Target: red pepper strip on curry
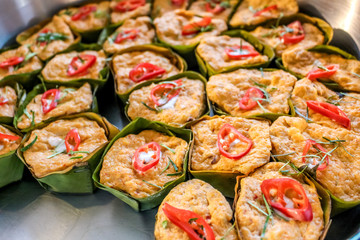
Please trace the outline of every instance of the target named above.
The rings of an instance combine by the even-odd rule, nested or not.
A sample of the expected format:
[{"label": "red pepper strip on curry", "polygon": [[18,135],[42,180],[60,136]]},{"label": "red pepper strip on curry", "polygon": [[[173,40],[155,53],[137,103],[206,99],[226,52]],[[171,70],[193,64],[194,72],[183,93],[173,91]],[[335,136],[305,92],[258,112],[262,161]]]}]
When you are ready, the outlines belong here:
[{"label": "red pepper strip on curry", "polygon": [[160,145],[156,142],[151,142],[149,143],[144,145],[137,149],[134,155],[133,160],[133,166],[135,170],[141,173],[148,171],[150,169],[158,164],[161,157],[161,149]]},{"label": "red pepper strip on curry", "polygon": [[78,76],[85,75],[89,72],[87,70],[93,65],[95,64],[96,60],[97,59],[95,55],[87,54],[80,54],[72,59],[72,60],[68,67],[67,71],[67,75],[71,77],[73,76],[80,75]]},{"label": "red pepper strip on curry", "polygon": [[58,101],[60,98],[60,90],[58,89],[50,89],[43,93],[42,98],[41,96],[42,110],[44,114],[46,114],[52,110],[55,109],[58,103]]},{"label": "red pepper strip on curry", "polygon": [[171,82],[156,85],[155,87],[151,89],[150,96],[152,100],[156,106],[162,106],[169,102],[172,98],[176,97],[180,93],[182,85],[182,79]]},{"label": "red pepper strip on curry", "polygon": [[261,99],[264,98],[264,94],[260,89],[253,87],[251,87],[246,91],[244,95],[240,100],[239,105],[240,109],[245,110],[250,110],[257,106],[259,101],[260,105],[262,101]]},{"label": "red pepper strip on curry", "polygon": [[[329,156],[325,155],[327,152],[321,145],[313,140],[309,139],[306,142],[303,152],[302,157],[303,164],[304,163],[306,162],[306,156],[308,155],[308,151],[309,153],[311,147],[313,147],[322,154],[324,158],[324,162],[318,166],[317,170],[322,171],[328,166],[329,162]],[[317,161],[314,157],[314,163],[311,164],[314,165],[315,165],[319,163],[319,161]]]},{"label": "red pepper strip on curry", "polygon": [[129,78],[136,83],[138,83],[147,80],[153,79],[157,77],[159,77],[163,74],[166,73],[166,70],[162,68],[147,62],[143,63],[141,63],[136,66],[131,70],[129,74]]}]

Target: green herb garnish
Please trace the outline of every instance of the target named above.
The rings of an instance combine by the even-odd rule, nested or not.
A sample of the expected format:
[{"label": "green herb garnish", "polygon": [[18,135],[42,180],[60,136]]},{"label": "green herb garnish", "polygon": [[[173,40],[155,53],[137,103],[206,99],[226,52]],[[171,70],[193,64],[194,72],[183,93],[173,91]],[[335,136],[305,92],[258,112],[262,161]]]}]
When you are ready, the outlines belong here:
[{"label": "green herb garnish", "polygon": [[82,156],[75,156],[73,157],[69,158],[71,159],[80,159],[84,157]]},{"label": "green herb garnish", "polygon": [[226,240],[226,238],[231,231],[235,226],[235,222],[225,233],[224,236],[219,239],[222,240]]},{"label": "green herb garnish", "polygon": [[178,172],[178,168],[175,163],[174,163],[170,157],[168,157],[168,158],[170,162],[174,168],[175,171]]},{"label": "green herb garnish", "polygon": [[165,176],[177,176],[182,174],[182,172],[176,172],[174,173],[170,173]]},{"label": "green herb garnish", "polygon": [[163,144],[160,144],[160,145],[168,150],[174,154],[176,153],[174,149],[169,148],[169,147]]},{"label": "green herb garnish", "polygon": [[152,111],[154,111],[158,113],[162,111],[156,108],[157,107],[153,108],[151,107],[144,102],[141,102],[145,107]]},{"label": "green herb garnish", "polygon": [[168,161],[168,163],[165,168],[164,168],[160,174],[160,175],[166,171],[169,167],[170,163],[170,161]]},{"label": "green herb garnish", "polygon": [[23,149],[22,147],[20,151],[23,152],[27,150],[32,146],[34,145],[38,138],[38,137],[35,133],[35,137],[33,141],[26,146],[23,147]]},{"label": "green herb garnish", "polygon": [[145,180],[141,180],[144,182],[157,188],[162,189],[163,187],[157,185],[149,182]]},{"label": "green herb garnish", "polygon": [[168,222],[169,221],[165,220],[162,222],[162,226],[165,230],[167,228]]},{"label": "green herb garnish", "polygon": [[55,33],[49,32],[47,33],[40,33],[36,40],[39,43],[44,43],[48,44],[53,41],[57,40],[61,40],[63,41],[69,39],[69,37],[65,35],[59,33]]},{"label": "green herb garnish", "polygon": [[195,222],[199,219],[197,218],[190,218],[188,221],[190,225],[192,222]]}]

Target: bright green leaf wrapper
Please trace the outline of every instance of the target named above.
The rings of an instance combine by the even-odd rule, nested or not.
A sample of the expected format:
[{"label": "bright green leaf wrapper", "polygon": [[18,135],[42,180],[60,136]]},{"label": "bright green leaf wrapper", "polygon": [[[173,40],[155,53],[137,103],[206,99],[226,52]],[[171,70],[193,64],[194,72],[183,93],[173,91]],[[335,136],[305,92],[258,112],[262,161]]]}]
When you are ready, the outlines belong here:
[{"label": "bright green leaf wrapper", "polygon": [[259,68],[264,67],[264,68],[268,66],[275,56],[273,49],[269,46],[260,42],[257,38],[250,34],[250,33],[243,30],[233,30],[231,31],[227,31],[221,34],[223,35],[227,35],[231,37],[239,37],[243,39],[252,45],[255,49],[257,51],[262,55],[268,56],[268,61],[263,63],[243,65],[239,65],[230,67],[222,68],[220,70],[216,70],[209,65],[200,55],[195,49],[195,54],[199,68],[201,72],[204,76],[210,76],[221,73],[230,72],[236,70],[240,68]]},{"label": "bright green leaf wrapper", "polygon": [[[21,102],[21,100],[25,94],[25,92],[20,84],[19,84],[15,82],[7,82],[9,83],[4,82],[0,82],[0,87],[4,87],[8,86],[12,87],[15,91],[17,95],[17,101],[15,107],[14,116],[15,116],[17,111],[20,106]],[[1,115],[1,112],[0,115],[0,123],[7,124],[12,124],[14,119],[14,117],[4,116]]]},{"label": "bright green leaf wrapper", "polygon": [[167,183],[164,186],[160,191],[148,197],[142,198],[135,198],[129,195],[128,193],[111,188],[100,183],[100,171],[102,167],[103,160],[105,156],[116,140],[117,140],[130,134],[137,134],[144,130],[148,130],[149,129],[166,134],[166,135],[179,137],[184,140],[188,143],[188,149],[192,143],[193,139],[192,132],[189,130],[172,127],[163,123],[159,122],[149,121],[143,118],[137,118],[132,122],[124,128],[121,131],[109,144],[105,150],[99,165],[97,167],[93,175],[93,179],[97,187],[101,189],[109,192],[119,199],[123,201],[131,207],[136,211],[142,211],[150,209],[160,205],[165,196],[169,193],[171,189],[186,179],[188,161],[189,149],[187,151],[183,160],[183,172],[181,176],[175,180]]},{"label": "bright green leaf wrapper", "polygon": [[[55,117],[52,117],[41,122],[32,124],[30,127],[24,129],[20,129],[17,127],[19,122],[21,121],[21,117],[24,113],[24,111],[29,103],[34,99],[37,95],[42,94],[45,92],[44,85],[40,84],[34,87],[32,91],[27,94],[24,94],[24,98],[20,101],[19,107],[15,114],[13,123],[15,127],[23,132],[28,132],[34,129],[39,128],[40,128],[48,123],[52,122],[58,119],[63,117],[64,115],[59,116]],[[92,98],[93,100],[90,108],[84,111],[85,112],[93,112],[98,113],[98,105],[96,95],[95,95],[97,91],[97,87],[96,87],[92,89]],[[75,113],[71,115],[78,114],[79,113]],[[57,87],[54,88],[58,88],[58,85]]]},{"label": "bright green leaf wrapper", "polygon": [[[89,194],[93,192],[95,188],[92,178],[92,174],[99,162],[102,154],[108,142],[104,144],[89,154],[84,160],[84,161],[66,170],[55,172],[41,178],[37,178],[32,171],[32,170],[26,162],[22,151],[21,150],[24,146],[25,142],[29,139],[31,132],[25,135],[20,146],[17,151],[17,154],[21,160],[29,169],[33,176],[43,188],[51,192],[60,193],[83,194]],[[83,117],[95,121],[105,130],[105,134],[110,142],[119,131],[116,127],[111,124],[103,117],[97,114],[88,112],[89,113],[82,113],[61,118],[62,119],[74,119],[79,117]],[[44,124],[37,129],[41,129],[50,124],[50,123]]]},{"label": "bright green leaf wrapper", "polygon": [[[121,52],[121,54],[136,51],[152,51],[160,54],[168,58],[172,64],[173,64],[178,68],[181,73],[187,70],[187,64],[185,60],[177,54],[172,51],[169,49],[157,44],[149,44],[145,45],[141,45],[128,48]],[[115,83],[115,90],[117,95],[121,101],[122,103],[126,104],[128,97],[133,90],[133,89],[137,89],[138,86],[144,82],[140,83],[139,83],[124,93],[119,93],[117,89],[118,89],[117,85],[118,85],[115,72],[113,68],[112,70],[113,74]],[[162,80],[160,79],[154,79],[150,81],[158,80]],[[115,55],[114,54],[113,59],[117,56]]]},{"label": "bright green leaf wrapper", "polygon": [[[5,154],[0,155],[0,188],[5,186],[13,182],[15,182],[21,180],[23,175],[24,166],[16,154],[16,149]],[[4,125],[0,125],[17,134],[22,138],[22,134],[14,128],[10,126]]]},{"label": "bright green leaf wrapper", "polygon": [[[126,101],[125,99],[126,105],[124,111],[125,111],[125,115],[129,121],[133,121],[132,120],[128,115],[128,109],[130,104],[128,100],[129,100],[130,94],[136,90],[150,85],[153,83],[157,84],[163,82],[167,81],[171,81],[183,78],[187,78],[191,80],[199,80],[203,82],[204,86],[205,94],[206,94],[206,86],[207,81],[203,76],[196,72],[191,71],[188,71],[181,73],[162,80],[153,80],[145,81],[134,87],[126,96]],[[207,95],[204,97],[206,98],[206,102],[205,104],[206,106],[203,112],[200,117],[204,115],[209,115],[210,111],[211,108],[209,99],[208,99]],[[186,123],[181,126],[177,126],[182,128],[191,125],[196,119],[194,120]]]}]

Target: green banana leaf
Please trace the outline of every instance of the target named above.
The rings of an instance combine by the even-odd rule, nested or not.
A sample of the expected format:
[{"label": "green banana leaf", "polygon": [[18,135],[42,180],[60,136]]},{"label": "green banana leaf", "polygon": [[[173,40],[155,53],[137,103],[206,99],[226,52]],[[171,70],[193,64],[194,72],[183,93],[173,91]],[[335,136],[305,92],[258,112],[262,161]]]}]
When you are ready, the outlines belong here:
[{"label": "green banana leaf", "polygon": [[199,68],[201,72],[204,76],[210,76],[221,73],[230,72],[236,70],[240,68],[259,68],[268,66],[275,56],[273,49],[269,46],[262,43],[255,37],[249,33],[243,30],[233,30],[231,31],[227,31],[221,34],[223,35],[227,35],[231,37],[239,37],[252,44],[255,49],[262,55],[266,55],[268,57],[268,61],[264,63],[252,64],[235,66],[223,68],[219,69],[221,70],[216,70],[207,63],[200,55],[196,49],[195,55],[198,62]]},{"label": "green banana leaf", "polygon": [[[173,76],[169,78],[162,80],[152,80],[143,82],[133,88],[126,96],[127,97],[125,101],[126,103],[124,111],[125,111],[125,115],[129,121],[133,121],[132,120],[127,114],[128,110],[130,104],[128,100],[132,92],[139,89],[152,84],[153,83],[160,83],[166,81],[170,81],[175,80],[186,77],[193,80],[200,80],[203,82],[204,86],[205,94],[206,94],[206,86],[207,82],[205,78],[198,73],[196,72],[191,71],[187,71]],[[211,107],[210,104],[208,97],[206,96],[206,107],[200,117],[204,115],[209,115]],[[181,128],[186,127],[192,124],[196,119],[194,121],[188,122],[182,126],[178,126]]]},{"label": "green banana leaf", "polygon": [[[0,82],[0,87],[10,86],[11,87],[14,89],[17,95],[17,103],[16,103],[14,115],[20,106],[21,100],[22,99],[25,92],[21,85],[19,83],[15,82],[7,82],[9,83],[4,82]],[[1,116],[1,112],[0,114],[0,123],[7,124],[12,124],[13,122],[14,117]]]},{"label": "green banana leaf", "polygon": [[[52,18],[49,18],[30,28],[29,28],[18,35],[17,34],[16,41],[21,45],[23,45],[25,41],[29,38],[34,34],[40,30],[47,24],[52,21]],[[69,49],[77,45],[81,42],[81,37],[78,33],[74,33],[74,42],[67,48]],[[67,50],[66,48],[65,50],[60,52],[56,53],[52,56],[47,59],[40,59],[43,61],[47,61],[54,57],[55,55],[63,52]]]},{"label": "green banana leaf", "polygon": [[189,149],[186,153],[183,162],[183,167],[184,171],[182,175],[177,179],[171,182],[166,183],[162,189],[158,192],[148,197],[144,198],[135,198],[129,195],[128,193],[111,188],[100,183],[100,171],[102,167],[103,160],[106,154],[113,145],[115,141],[130,134],[137,134],[146,129],[151,129],[165,134],[171,136],[175,136],[181,138],[187,142],[191,146],[193,139],[192,132],[189,130],[172,127],[163,123],[159,122],[149,121],[143,118],[137,118],[132,122],[122,129],[120,133],[110,142],[105,151],[99,164],[94,172],[93,177],[96,186],[101,189],[109,192],[119,199],[123,201],[131,207],[136,211],[142,211],[150,209],[160,205],[165,196],[169,193],[169,191],[181,182],[185,181],[186,177],[187,168],[189,153]]},{"label": "green banana leaf", "polygon": [[[157,44],[145,44],[147,45],[143,45],[135,46],[125,49],[121,53],[121,54],[129,52],[138,51],[152,51],[161,54],[169,59],[171,63],[175,65],[179,69],[181,73],[187,70],[187,64],[185,60],[177,54],[170,50],[170,49],[166,48],[161,45]],[[113,70],[113,74],[115,83],[115,90],[117,95],[121,101],[125,104],[131,91],[142,83],[140,83],[136,85],[125,93],[122,94],[117,92],[117,84],[116,75]],[[156,80],[160,80],[158,79],[153,79]]]},{"label": "green banana leaf", "polygon": [[[293,118],[296,114],[293,103],[292,102],[290,98],[288,100],[288,104],[290,108],[289,114],[269,113],[263,113],[250,116],[249,116],[245,118],[262,119],[268,119],[272,121],[274,121],[281,116],[293,116]],[[215,103],[211,101],[211,105],[214,111],[217,115],[231,115],[228,113]],[[270,68],[266,68],[262,70],[265,72],[270,72],[280,70],[278,69]]]},{"label": "green banana leaf", "polygon": [[[16,154],[16,150],[15,150],[8,153],[0,155],[0,188],[1,188],[13,182],[15,182],[21,180],[23,174],[24,166]],[[2,124],[0,125],[8,129],[22,137],[22,134],[14,128],[13,127]]]},{"label": "green banana leaf", "polygon": [[[356,57],[334,46],[328,45],[318,45],[314,47],[307,50],[309,51],[323,53],[332,54],[336,54],[346,59],[349,59],[356,60]],[[281,58],[277,58],[275,61],[276,64],[279,68],[288,72],[300,79],[304,78],[305,76],[298,73],[292,71],[288,69],[284,66]],[[319,81],[322,83],[330,89],[336,91],[346,91],[348,90],[342,88],[338,83],[334,82],[324,81]]]},{"label": "green banana leaf", "polygon": [[[21,150],[24,146],[25,142],[29,139],[31,133],[27,133],[23,139],[20,146],[17,151],[17,155],[30,171],[35,179],[36,179],[43,188],[51,192],[62,193],[74,193],[85,194],[92,193],[95,188],[92,179],[92,174],[99,162],[102,154],[108,143],[106,143],[99,147],[87,156],[84,161],[66,170],[55,172],[41,178],[37,178],[32,171],[31,167],[26,162],[22,151]],[[66,116],[60,119],[72,119],[80,117],[84,117],[97,122],[105,131],[105,134],[110,142],[119,131],[116,127],[109,123],[106,119],[95,113],[88,112],[69,116]],[[51,123],[43,123],[38,126],[38,129],[42,129]]]},{"label": "green banana leaf", "polygon": [[[46,90],[42,84],[39,84],[34,87],[32,91],[25,95],[21,102],[20,101],[19,107],[15,114],[13,124],[18,130],[17,126],[20,121],[21,117],[24,113],[24,111],[29,103],[39,94],[43,94]],[[33,130],[34,129],[38,128],[39,124],[43,125],[41,124],[52,122],[59,118],[60,118],[64,117],[62,116],[64,115],[56,117],[52,117],[43,121],[43,122],[37,124],[35,123],[31,126],[27,128],[23,129],[18,129],[20,130],[25,133]],[[91,108],[83,112],[93,112],[98,113],[98,107],[96,95],[97,89],[97,87],[96,87],[92,89],[93,101],[91,105]],[[54,87],[58,89],[59,86]],[[71,115],[78,114],[79,113],[75,113]]]}]

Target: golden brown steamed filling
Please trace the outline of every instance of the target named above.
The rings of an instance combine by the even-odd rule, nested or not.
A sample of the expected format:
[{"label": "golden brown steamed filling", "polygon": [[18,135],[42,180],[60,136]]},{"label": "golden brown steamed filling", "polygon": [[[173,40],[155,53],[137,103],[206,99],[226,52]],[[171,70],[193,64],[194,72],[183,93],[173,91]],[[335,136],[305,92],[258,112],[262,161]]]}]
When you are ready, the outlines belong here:
[{"label": "golden brown steamed filling", "polygon": [[[48,62],[42,71],[42,75],[46,81],[54,81],[69,82],[73,80],[82,79],[100,79],[100,71],[105,68],[106,60],[106,56],[103,50],[99,51],[85,50],[87,51],[79,52],[73,51],[71,52],[57,55]],[[78,56],[82,54],[88,54],[96,56],[96,62],[90,67],[87,70],[84,75],[82,73],[72,76],[68,76],[67,72],[70,64],[73,58]]]},{"label": "golden brown steamed filling", "polygon": [[[173,4],[172,1],[172,0],[167,1],[161,0],[154,0],[152,6],[153,4],[152,15],[154,18],[159,17],[165,13],[168,12],[173,11],[177,9],[186,9],[187,6],[189,2],[189,0],[184,0],[182,4],[183,5],[178,6],[177,4]],[[176,2],[175,0],[174,2]]]},{"label": "golden brown steamed filling", "polygon": [[[209,99],[226,112],[234,116],[247,117],[265,113],[288,114],[289,110],[288,99],[290,98],[290,94],[296,81],[295,77],[285,71],[279,70],[269,72],[256,70],[240,69],[230,73],[220,74],[211,77],[207,85],[207,91]],[[246,91],[252,87],[263,89],[268,93],[269,101],[264,100],[260,103],[262,107],[259,104],[254,108],[250,110],[246,110],[240,109],[239,103],[240,99],[244,96]]]},{"label": "golden brown steamed filling", "polygon": [[[322,137],[332,140],[346,140],[340,144],[335,150],[336,144],[320,144],[327,152],[332,151],[329,159],[328,166],[322,171],[316,171],[316,180],[327,189],[336,197],[344,201],[360,201],[360,179],[358,173],[360,170],[360,166],[358,146],[360,143],[360,137],[358,133],[341,128],[334,129],[314,123],[307,123],[305,119],[294,117],[280,117],[274,122],[270,128],[270,135],[273,148],[273,155],[293,153],[285,157],[278,157],[283,161],[291,161],[297,168],[307,164],[310,169],[314,164],[314,159],[309,157],[304,163],[302,159],[303,150],[308,139],[321,142],[330,143]],[[317,153],[312,147],[310,154]]]},{"label": "golden brown steamed filling", "polygon": [[331,54],[316,52],[309,51],[297,48],[284,52],[282,58],[284,66],[291,71],[301,75],[306,76],[311,70],[318,69],[317,65],[318,66],[325,66],[332,64],[339,64],[339,70],[334,74],[326,79],[320,79],[337,83],[341,88],[351,91],[360,92],[360,77],[358,76],[360,73],[360,61],[351,59],[346,59],[336,54]]},{"label": "golden brown steamed filling", "polygon": [[[132,92],[129,98],[129,103],[128,114],[131,119],[135,119],[137,117],[142,117],[154,121],[160,121],[172,125],[179,126],[183,125],[200,117],[206,106],[206,102],[204,84],[199,80],[190,80],[186,78],[182,78],[182,87],[178,95],[173,98],[163,105],[158,107],[157,108],[150,96],[151,90],[158,84],[152,84],[149,86],[141,88]],[[154,109],[155,110],[151,110],[144,105],[144,103]]]},{"label": "golden brown steamed filling", "polygon": [[[110,13],[109,2],[105,1],[97,4],[95,3],[87,4],[81,7],[74,8],[70,8],[60,11],[59,15],[60,15],[71,28],[72,29],[77,32],[85,32],[95,30],[106,27],[108,20],[108,16]],[[72,17],[79,12],[82,7],[92,7],[97,8],[85,17],[78,20],[72,20]]]},{"label": "golden brown steamed filling", "polygon": [[[37,53],[37,56],[43,61],[60,52],[68,48],[74,41],[74,37],[69,27],[62,18],[58,16],[54,16],[51,22],[47,24],[41,29],[25,41],[20,44],[25,45],[31,45],[30,47],[31,51]],[[64,40],[57,40],[51,41],[45,45],[41,45],[37,40],[40,33],[47,29],[53,33],[61,34],[67,38]]]},{"label": "golden brown steamed filling", "polygon": [[[163,187],[166,183],[177,179],[181,175],[167,176],[176,172],[172,164],[169,163],[169,157],[177,167],[179,173],[183,171],[183,160],[187,151],[188,145],[183,139],[173,136],[168,136],[153,130],[145,130],[136,135],[131,134],[117,140],[113,144],[105,156],[100,174],[100,182],[105,185],[112,188],[123,191],[136,198],[144,198],[152,195],[159,191],[159,187]],[[136,150],[142,146],[151,142],[155,142],[166,146],[175,151],[175,154],[161,145],[161,157],[159,163],[145,172],[140,173],[133,168],[133,158]],[[166,168],[168,164],[170,165]]]},{"label": "golden brown steamed filling", "polygon": [[202,40],[201,41],[196,50],[200,57],[216,71],[223,71],[230,68],[235,67],[239,67],[249,65],[259,64],[267,62],[269,60],[267,56],[259,54],[258,56],[252,57],[236,60],[230,59],[227,55],[225,49],[230,48],[234,46],[240,46],[240,42],[242,46],[252,46],[251,44],[240,38],[235,38],[227,36],[212,36],[214,37],[209,37]]},{"label": "golden brown steamed filling", "polygon": [[167,12],[162,16],[154,20],[154,24],[156,28],[156,33],[160,40],[169,44],[174,45],[193,45],[198,44],[201,40],[211,36],[215,36],[228,29],[225,21],[218,19],[212,19],[211,22],[212,30],[210,31],[184,36],[182,34],[182,29],[185,25],[196,22],[201,21],[202,17],[197,16],[194,12],[182,10],[175,10],[177,11]]},{"label": "golden brown steamed filling", "polygon": [[[298,5],[296,0],[244,0],[237,9],[235,13],[230,21],[230,26],[234,27],[242,25],[256,25],[266,21],[266,20],[278,18],[281,16],[287,16],[292,15],[298,12]],[[254,16],[255,13],[264,9],[267,7],[273,6],[276,5],[277,9],[269,11],[264,12],[258,16]]]},{"label": "golden brown steamed filling", "polygon": [[235,216],[241,239],[245,240],[256,239],[260,239],[264,226],[266,220],[266,216],[250,204],[255,205],[265,212],[267,212],[265,204],[262,197],[262,192],[260,186],[263,181],[267,179],[280,178],[294,178],[302,184],[310,203],[313,213],[313,220],[309,222],[299,221],[291,219],[287,221],[274,214],[266,228],[264,239],[273,240],[283,239],[286,240],[300,239],[313,240],[318,240],[320,237],[324,228],[323,212],[321,206],[317,193],[316,188],[303,183],[301,179],[296,177],[296,175],[289,176],[285,176],[280,173],[279,170],[289,171],[290,173],[294,173],[294,170],[288,165],[284,166],[284,163],[279,163],[271,162],[260,168],[255,172],[249,176],[241,179],[241,188],[239,192],[239,197],[235,206]]},{"label": "golden brown steamed filling", "polygon": [[[139,45],[150,44],[153,42],[155,35],[155,31],[152,25],[150,17],[144,16],[143,17],[139,17],[135,19],[129,19],[125,20],[123,24],[106,40],[103,46],[104,50],[109,53],[116,53],[127,48]],[[131,30],[137,30],[137,34],[135,39],[130,39],[124,40],[119,43],[114,42],[116,38],[118,33],[122,33]]]},{"label": "golden brown steamed filling", "polygon": [[146,3],[146,4],[135,9],[131,11],[124,12],[120,12],[116,10],[116,5],[120,2],[122,2],[122,0],[112,0],[110,4],[110,8],[112,9],[111,18],[111,23],[116,24],[120,24],[127,19],[131,18],[135,18],[141,16],[145,16],[150,14],[151,5],[150,3]]},{"label": "golden brown steamed filling", "polygon": [[36,125],[41,122],[50,118],[73,114],[82,112],[86,111],[90,109],[93,102],[93,97],[91,88],[90,84],[87,83],[78,89],[63,87],[63,86],[59,88],[60,92],[60,97],[58,102],[56,108],[45,114],[43,112],[41,99],[43,94],[38,95],[34,98],[31,101],[26,107],[26,111],[32,116],[33,111],[35,116],[34,120],[29,118],[25,113],[20,117],[20,120],[16,126],[20,129],[30,128],[33,120]]},{"label": "golden brown steamed filling", "polygon": [[138,84],[131,80],[129,76],[130,71],[140,63],[145,63],[147,62],[162,68],[166,70],[166,73],[165,73],[155,79],[164,79],[174,75],[178,74],[180,71],[171,60],[159,53],[151,51],[133,51],[131,52],[125,53],[118,55],[114,57],[112,63],[115,74],[116,89],[117,93],[121,94],[125,93]]},{"label": "golden brown steamed filling", "polygon": [[[214,118],[202,120],[191,127],[194,133],[194,146],[191,158],[191,170],[196,171],[208,170],[217,171],[222,171],[237,172],[247,174],[270,161],[270,155],[271,145],[269,135],[269,123],[265,121],[252,120],[248,119],[232,117],[212,117]],[[237,160],[230,159],[222,155],[220,152],[217,144],[218,134],[220,130],[226,123],[230,124],[244,136],[253,141],[253,145],[249,153]],[[242,152],[247,148],[248,144],[242,142],[235,145],[228,151],[232,154]]]},{"label": "golden brown steamed filling", "polygon": [[[197,0],[192,3],[189,9],[191,11],[192,11],[198,15],[206,16],[210,16],[213,18],[217,19],[221,19],[225,21],[227,21],[233,9],[237,3],[239,1],[235,0],[227,0],[215,1],[201,0]],[[211,11],[207,11],[206,6],[206,4],[215,4],[212,2],[219,2],[219,3],[223,10],[221,12],[217,13],[212,13]],[[212,7],[213,11],[217,10],[215,6]]]},{"label": "golden brown steamed filling", "polygon": [[12,135],[13,136],[18,136],[19,138],[18,140],[14,140],[4,139],[0,138],[0,156],[4,154],[6,154],[17,149],[22,139],[20,136],[14,133],[8,129],[0,125],[0,134]]},{"label": "golden brown steamed filling", "polygon": [[[232,227],[231,219],[233,214],[230,206],[223,195],[209,184],[197,179],[192,179],[179,185],[170,191],[170,192],[165,198],[160,206],[156,217],[155,230],[154,234],[156,240],[166,240],[170,239],[183,240],[188,240],[189,238],[187,234],[181,229],[170,221],[162,211],[164,203],[167,203],[176,208],[192,211],[200,215],[209,224],[213,231],[216,239],[222,239],[223,236],[227,240],[238,240],[235,229],[231,229]],[[167,220],[167,225],[165,229],[163,226],[163,222]]]},{"label": "golden brown steamed filling", "polygon": [[12,75],[28,73],[30,73],[41,69],[43,65],[42,63],[37,56],[35,56],[26,61],[25,60],[26,56],[31,53],[28,47],[26,46],[19,46],[21,47],[15,49],[6,51],[0,54],[0,62],[6,61],[10,58],[15,57],[23,57],[24,61],[23,62],[19,64],[14,66],[10,66],[6,68],[0,68],[0,80],[7,76]]},{"label": "golden brown steamed filling", "polygon": [[[87,161],[86,157],[94,151],[106,144],[108,140],[105,134],[105,130],[99,126],[97,122],[96,122],[83,117],[69,120],[58,120],[41,129],[39,129],[32,131],[29,139],[25,142],[24,147],[34,141],[34,140],[37,135],[37,140],[29,149],[24,152],[24,158],[33,173],[37,178],[41,178],[55,172],[64,171],[69,171],[74,166]],[[80,136],[81,142],[77,151],[85,152],[89,153],[77,153],[70,155],[66,153],[66,148],[60,146],[60,145],[64,146],[64,140],[69,131],[76,128]],[[62,150],[65,152],[57,155],[54,155]]]},{"label": "golden brown steamed filling", "polygon": [[14,117],[17,100],[18,97],[15,90],[11,87],[9,86],[3,86],[5,87],[0,87],[0,102],[4,102],[4,104],[0,104],[0,116],[3,117]]}]

